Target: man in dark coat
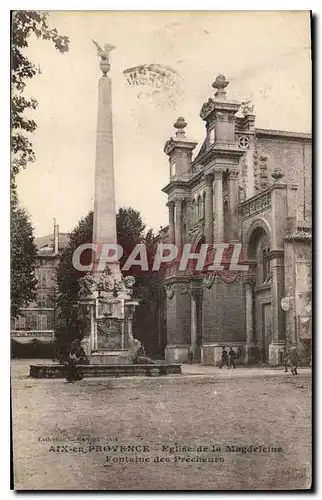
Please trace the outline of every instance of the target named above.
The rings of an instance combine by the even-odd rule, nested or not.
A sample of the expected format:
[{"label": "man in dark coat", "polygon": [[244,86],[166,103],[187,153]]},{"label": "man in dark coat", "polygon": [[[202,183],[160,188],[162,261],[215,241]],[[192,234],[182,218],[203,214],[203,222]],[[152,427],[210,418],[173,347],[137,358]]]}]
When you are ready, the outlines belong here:
[{"label": "man in dark coat", "polygon": [[83,377],[82,374],[78,368],[76,362],[77,364],[77,358],[75,354],[70,352],[68,360],[66,364],[67,372],[66,379],[68,383],[74,383],[75,381],[82,380]]},{"label": "man in dark coat", "polygon": [[225,347],[223,347],[222,352],[221,362],[219,368],[221,369],[225,364],[229,369],[228,359],[228,355],[227,351]]},{"label": "man in dark coat", "polygon": [[299,359],[296,347],[295,347],[291,349],[290,355],[291,367],[291,371],[292,375],[297,375],[297,369],[299,365]]},{"label": "man in dark coat", "polygon": [[236,369],[235,362],[236,354],[233,348],[234,347],[230,347],[230,349],[228,355],[229,367],[234,367],[232,368]]}]

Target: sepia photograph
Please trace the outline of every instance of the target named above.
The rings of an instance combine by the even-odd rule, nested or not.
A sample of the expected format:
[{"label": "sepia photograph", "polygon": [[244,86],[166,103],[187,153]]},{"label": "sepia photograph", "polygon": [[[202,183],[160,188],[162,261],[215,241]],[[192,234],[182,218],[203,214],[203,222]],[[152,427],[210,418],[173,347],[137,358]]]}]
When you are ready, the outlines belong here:
[{"label": "sepia photograph", "polygon": [[12,488],[17,491],[232,491],[310,491],[312,486],[312,16],[311,11],[79,10],[12,10],[10,18],[11,125],[10,152],[10,332]]}]

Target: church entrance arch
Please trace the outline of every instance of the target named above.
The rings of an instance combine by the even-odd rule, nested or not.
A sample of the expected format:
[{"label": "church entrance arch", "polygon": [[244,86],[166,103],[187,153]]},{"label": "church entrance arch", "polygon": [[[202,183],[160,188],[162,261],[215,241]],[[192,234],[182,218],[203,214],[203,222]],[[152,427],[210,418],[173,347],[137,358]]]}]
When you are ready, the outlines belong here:
[{"label": "church entrance arch", "polygon": [[269,345],[272,340],[272,308],[271,285],[271,276],[269,256],[270,248],[270,238],[265,226],[258,224],[253,229],[248,239],[247,251],[249,260],[253,262],[254,269],[256,278],[254,286],[254,306],[255,310],[253,315],[254,321],[253,330],[255,334],[255,341],[259,347],[260,357],[262,362],[268,362],[269,358]]}]

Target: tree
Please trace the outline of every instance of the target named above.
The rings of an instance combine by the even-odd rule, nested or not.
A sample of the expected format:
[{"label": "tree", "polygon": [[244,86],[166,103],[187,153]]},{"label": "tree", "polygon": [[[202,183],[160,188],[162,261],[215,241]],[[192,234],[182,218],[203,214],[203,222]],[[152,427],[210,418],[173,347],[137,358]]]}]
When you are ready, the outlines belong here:
[{"label": "tree", "polygon": [[18,203],[14,202],[11,211],[11,313],[12,317],[16,317],[19,313],[20,309],[31,301],[35,299],[36,293],[35,263],[37,250],[34,240],[33,229],[26,211],[19,207]]},{"label": "tree", "polygon": [[[65,247],[60,256],[60,259],[56,269],[57,291],[58,326],[57,331],[57,338],[58,342],[68,343],[79,336],[79,330],[80,326],[76,308],[79,289],[79,279],[86,274],[73,266],[72,259],[75,250],[83,243],[89,243],[92,241],[93,227],[93,213],[91,210],[85,217],[80,220],[75,228],[70,234],[69,244]],[[83,265],[90,264],[91,260],[91,254],[84,252],[81,257],[81,262]]]},{"label": "tree", "polygon": [[28,111],[37,109],[37,100],[23,94],[28,80],[34,77],[37,72],[36,65],[25,56],[24,49],[28,47],[29,36],[34,35],[45,40],[51,40],[60,52],[68,51],[69,41],[66,36],[60,36],[55,28],[50,28],[47,21],[48,16],[47,12],[27,11],[17,11],[12,14],[12,43],[11,47],[12,93],[11,120],[11,173],[10,177],[11,185],[11,310],[13,318],[19,313],[19,309],[35,297],[36,280],[34,275],[36,254],[36,248],[33,235],[33,229],[27,214],[19,205],[16,190],[16,177],[21,169],[26,167],[27,163],[35,160],[35,156],[29,135],[36,130],[37,125],[34,120],[27,117]]},{"label": "tree", "polygon": [[[58,293],[59,324],[61,324],[57,337],[59,343],[67,343],[80,336],[80,320],[77,315],[76,305],[78,300],[79,285],[78,280],[86,273],[74,269],[72,262],[72,254],[80,244],[92,242],[93,212],[89,212],[87,216],[82,219],[71,233],[69,245],[63,250],[56,270]],[[134,324],[134,334],[148,347],[148,338],[155,328],[155,314],[156,278],[150,270],[153,266],[149,265],[149,271],[136,272],[136,282],[134,288],[134,296],[140,300],[140,304],[137,310],[137,319]],[[150,260],[154,252],[154,237],[151,229],[145,234],[145,226],[139,212],[132,208],[120,208],[116,217],[117,233],[118,244],[122,245],[124,252],[120,262],[121,268],[137,243],[145,243],[147,248],[148,260]],[[81,263],[85,265],[90,263],[92,256],[88,253],[83,256]],[[133,268],[123,274],[133,274]]]},{"label": "tree", "polygon": [[28,46],[29,37],[33,35],[44,40],[51,40],[57,50],[63,53],[68,50],[69,44],[69,40],[67,36],[61,36],[55,28],[51,28],[48,23],[48,13],[41,11],[15,11],[12,15],[12,44],[11,48],[12,90],[11,124],[12,131],[11,140],[12,161],[11,162],[11,180],[12,196],[16,197],[15,182],[16,176],[22,168],[26,167],[27,163],[35,160],[35,155],[29,134],[35,131],[37,127],[36,123],[33,119],[27,118],[26,111],[35,110],[38,104],[36,99],[24,95],[24,91],[28,80],[32,78],[36,75],[38,70],[35,64],[27,58],[24,51]]},{"label": "tree", "polygon": [[[144,237],[145,225],[142,220],[140,213],[133,208],[129,207],[130,208],[120,208],[116,216],[117,236],[118,244],[123,248],[123,254],[120,260],[121,269],[136,245],[144,241]],[[125,275],[129,274],[133,274],[133,269],[124,272]]]}]

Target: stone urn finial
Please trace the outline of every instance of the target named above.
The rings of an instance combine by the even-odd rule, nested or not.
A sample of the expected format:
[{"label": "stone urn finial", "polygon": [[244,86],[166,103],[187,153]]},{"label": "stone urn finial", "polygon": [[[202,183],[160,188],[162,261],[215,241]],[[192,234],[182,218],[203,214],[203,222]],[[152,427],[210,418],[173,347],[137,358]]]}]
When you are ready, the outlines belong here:
[{"label": "stone urn finial", "polygon": [[183,117],[179,117],[174,124],[174,128],[177,128],[176,137],[185,137],[185,132],[184,130],[187,125],[184,118]]},{"label": "stone urn finial", "polygon": [[282,171],[279,167],[276,167],[271,175],[271,176],[274,180],[274,182],[278,182],[284,177],[284,173]]},{"label": "stone urn finial", "polygon": [[226,92],[224,89],[228,86],[229,82],[229,80],[228,82],[223,74],[219,74],[216,78],[212,85],[213,88],[218,89],[214,96],[217,98],[222,98],[226,99]]}]

